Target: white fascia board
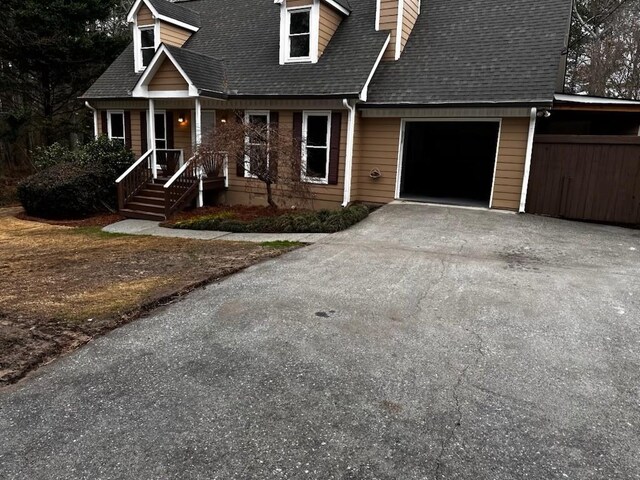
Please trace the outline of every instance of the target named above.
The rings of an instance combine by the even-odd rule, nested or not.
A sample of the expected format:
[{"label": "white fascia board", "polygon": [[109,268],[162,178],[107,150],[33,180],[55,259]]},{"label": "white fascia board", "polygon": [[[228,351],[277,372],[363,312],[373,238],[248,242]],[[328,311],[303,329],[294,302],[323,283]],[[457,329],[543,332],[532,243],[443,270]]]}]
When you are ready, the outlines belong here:
[{"label": "white fascia board", "polygon": [[402,51],[402,40],[404,13],[404,0],[398,0],[398,15],[396,29],[395,61],[400,58]]},{"label": "white fascia board", "polygon": [[389,44],[391,39],[391,35],[389,34],[376,61],[364,86],[358,98],[362,101],[366,103],[368,95],[368,89],[371,82]]},{"label": "white fascia board", "polygon": [[182,28],[195,32],[199,31],[199,27],[168,17],[164,15],[159,14],[155,8],[149,3],[144,0],[136,0],[136,1],[128,13],[127,18],[128,23],[132,23],[135,21],[135,17],[142,3],[146,5],[152,13],[155,18],[162,21],[173,24]]},{"label": "white fascia board", "polygon": [[346,16],[350,16],[350,11],[346,9],[333,0],[322,0],[324,1],[335,9],[342,13]]},{"label": "white fascia board", "polygon": [[596,97],[585,95],[554,94],[554,100],[561,102],[583,104],[606,105],[640,105],[640,101],[611,98]]}]

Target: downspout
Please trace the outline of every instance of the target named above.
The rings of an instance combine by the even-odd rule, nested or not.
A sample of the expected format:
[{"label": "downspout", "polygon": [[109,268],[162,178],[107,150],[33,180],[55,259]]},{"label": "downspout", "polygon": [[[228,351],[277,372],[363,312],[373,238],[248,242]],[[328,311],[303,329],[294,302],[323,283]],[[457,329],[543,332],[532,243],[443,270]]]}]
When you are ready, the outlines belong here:
[{"label": "downspout", "polygon": [[92,106],[90,104],[88,101],[85,101],[85,106],[88,108],[93,111],[94,123],[94,136],[96,140],[99,136],[98,127],[98,120],[99,122],[98,114],[98,110]]},{"label": "downspout", "polygon": [[345,157],[345,168],[344,189],[344,193],[342,207],[347,207],[351,202],[352,179],[353,165],[354,138],[355,136],[355,117],[356,113],[355,102],[352,106],[348,99],[343,99],[343,105],[348,111],[347,137]]},{"label": "downspout", "polygon": [[525,213],[529,182],[534,142],[534,138],[537,119],[537,108],[533,107],[531,110],[526,153],[524,174],[520,204],[519,213]]}]

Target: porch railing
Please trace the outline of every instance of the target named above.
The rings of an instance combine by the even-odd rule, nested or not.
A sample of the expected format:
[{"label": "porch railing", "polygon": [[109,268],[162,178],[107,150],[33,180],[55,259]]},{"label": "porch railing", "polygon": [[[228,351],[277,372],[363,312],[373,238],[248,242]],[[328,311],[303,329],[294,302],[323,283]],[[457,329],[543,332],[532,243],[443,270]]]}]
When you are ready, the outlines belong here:
[{"label": "porch railing", "polygon": [[191,200],[198,190],[201,171],[201,167],[196,164],[195,157],[191,157],[171,178],[164,186],[165,196],[165,217],[168,218],[187,202]]},{"label": "porch railing", "polygon": [[156,149],[156,165],[162,169],[165,175],[170,177],[174,175],[183,164],[183,150],[177,149]]},{"label": "porch railing", "polygon": [[124,209],[128,201],[144,186],[153,179],[153,173],[151,168],[149,168],[149,162],[154,150],[149,150],[142,156],[116,180],[118,197],[118,205],[120,210]]}]

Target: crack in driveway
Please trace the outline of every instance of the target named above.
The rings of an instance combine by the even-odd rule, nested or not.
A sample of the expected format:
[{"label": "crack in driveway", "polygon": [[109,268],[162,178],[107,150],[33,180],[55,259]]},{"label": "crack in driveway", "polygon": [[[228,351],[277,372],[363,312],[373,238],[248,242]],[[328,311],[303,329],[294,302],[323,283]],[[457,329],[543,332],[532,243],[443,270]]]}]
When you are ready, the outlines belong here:
[{"label": "crack in driveway", "polygon": [[452,391],[452,397],[455,404],[456,417],[453,425],[450,430],[449,434],[442,441],[440,451],[436,460],[434,475],[435,480],[441,477],[443,463],[443,459],[448,450],[451,443],[463,421],[463,416],[462,407],[459,395],[459,391],[463,384],[470,369],[479,365],[482,358],[485,357],[484,344],[482,337],[475,331],[468,328],[463,329],[477,339],[477,344],[475,357],[475,361],[465,366],[460,373]]}]

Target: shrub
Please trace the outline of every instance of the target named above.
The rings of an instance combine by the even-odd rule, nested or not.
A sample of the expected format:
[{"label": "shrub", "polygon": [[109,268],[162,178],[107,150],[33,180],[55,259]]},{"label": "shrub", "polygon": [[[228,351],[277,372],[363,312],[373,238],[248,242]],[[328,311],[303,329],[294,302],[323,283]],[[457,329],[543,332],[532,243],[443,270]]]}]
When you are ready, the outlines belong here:
[{"label": "shrub", "polygon": [[362,205],[354,205],[344,209],[331,211],[327,210],[312,212],[292,213],[274,217],[264,217],[248,221],[237,220],[220,215],[202,217],[176,223],[172,228],[201,230],[217,230],[238,233],[333,233],[344,230],[366,218],[369,213],[369,207]]},{"label": "shrub", "polygon": [[37,171],[41,171],[48,168],[61,163],[83,163],[84,149],[78,149],[72,150],[58,143],[55,143],[50,146],[44,147],[37,147],[31,152],[32,162]]},{"label": "shrub", "polygon": [[48,165],[43,170],[23,181],[18,188],[18,197],[28,214],[45,218],[76,218],[92,214],[108,205],[114,208],[116,203],[116,190],[115,181],[134,161],[133,153],[124,148],[122,144],[103,136],[76,150],[71,150],[58,144],[35,150],[33,160],[40,165]]},{"label": "shrub", "polygon": [[48,218],[79,218],[91,214],[101,207],[100,202],[105,194],[103,186],[105,181],[103,174],[99,169],[86,167],[72,163],[60,163],[27,178],[18,185],[18,196],[26,212],[30,215]]}]

